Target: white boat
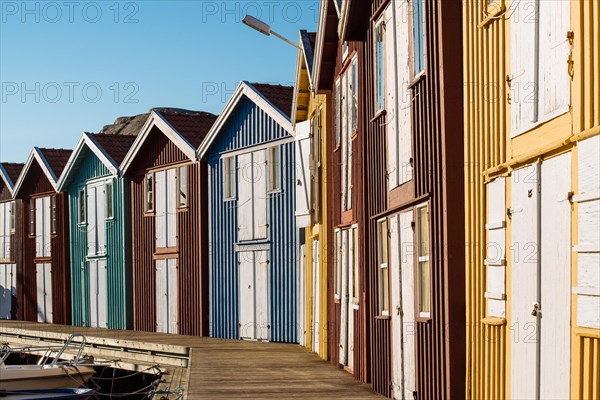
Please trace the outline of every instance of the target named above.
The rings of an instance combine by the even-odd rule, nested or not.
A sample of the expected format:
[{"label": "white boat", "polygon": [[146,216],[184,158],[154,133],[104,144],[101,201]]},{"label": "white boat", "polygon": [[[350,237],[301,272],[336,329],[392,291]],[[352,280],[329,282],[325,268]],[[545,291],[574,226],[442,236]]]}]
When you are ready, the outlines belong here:
[{"label": "white boat", "polygon": [[[85,337],[80,334],[72,334],[62,346],[34,346],[16,349],[5,347],[0,351],[0,397],[7,392],[16,391],[44,390],[74,388],[85,386],[87,382],[93,375],[95,371],[89,360],[81,357],[82,352],[85,345]],[[34,354],[42,356],[36,365],[25,364],[11,365],[5,364],[10,354]],[[69,350],[76,353],[71,359],[62,360]],[[74,337],[81,337],[81,341],[76,344],[71,343]],[[13,397],[9,394],[8,399]]]}]

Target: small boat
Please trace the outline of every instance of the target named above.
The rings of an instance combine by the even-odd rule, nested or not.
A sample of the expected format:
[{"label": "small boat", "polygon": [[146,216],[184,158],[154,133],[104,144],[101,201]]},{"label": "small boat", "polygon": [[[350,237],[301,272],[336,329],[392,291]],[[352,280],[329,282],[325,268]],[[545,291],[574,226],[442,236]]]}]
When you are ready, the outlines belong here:
[{"label": "small boat", "polygon": [[[82,358],[81,354],[85,345],[85,337],[80,334],[72,334],[62,346],[37,346],[15,349],[7,347],[0,350],[0,398],[22,399],[23,397],[14,397],[13,393],[20,391],[37,391],[48,392],[48,390],[77,388],[85,386],[87,382],[95,373],[93,359],[90,364],[90,358]],[[36,365],[27,364],[9,365],[5,364],[10,354],[43,354]],[[76,354],[70,359],[62,360],[66,355],[65,351]],[[75,337],[81,337],[81,341],[76,344],[72,343]],[[25,397],[26,398],[61,398],[63,397]],[[59,391],[58,395],[65,395],[69,393]]]},{"label": "small boat", "polygon": [[6,391],[0,391],[0,398],[14,400],[37,400],[44,399],[59,400],[82,399],[86,399],[97,393],[91,389],[81,389],[77,388],[75,389],[71,388],[71,389],[38,390],[28,390]]}]

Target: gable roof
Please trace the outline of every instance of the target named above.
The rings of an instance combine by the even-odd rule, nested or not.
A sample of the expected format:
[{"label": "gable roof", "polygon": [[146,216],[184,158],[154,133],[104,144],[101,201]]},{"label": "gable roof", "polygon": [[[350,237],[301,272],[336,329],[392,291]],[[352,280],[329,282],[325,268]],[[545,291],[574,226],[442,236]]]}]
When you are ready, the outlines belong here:
[{"label": "gable roof", "polygon": [[8,188],[12,193],[14,187],[14,183],[18,180],[19,175],[25,165],[22,163],[0,163],[0,176],[5,183]]},{"label": "gable roof", "polygon": [[81,136],[67,163],[67,165],[60,177],[57,183],[58,190],[62,191],[68,183],[72,173],[76,171],[78,165],[77,161],[86,147],[96,155],[101,162],[105,165],[112,175],[118,176],[119,172],[119,164],[135,139],[135,136],[129,136],[110,134],[93,134],[84,132]]},{"label": "gable roof", "polygon": [[[305,30],[300,30],[300,38],[299,40],[300,44],[297,56],[296,65],[296,71],[293,96],[293,103],[291,119],[292,123],[295,124],[297,119],[297,113],[300,106],[300,101],[301,91],[307,91],[313,93],[312,75],[314,58],[314,47],[316,36],[316,32],[308,32]],[[305,67],[306,71],[306,74],[308,78],[308,88],[303,85],[301,86],[302,74]],[[301,107],[308,107],[308,101],[306,98]],[[301,96],[304,98],[307,96]]]},{"label": "gable roof", "polygon": [[262,109],[282,127],[293,135],[294,133],[290,118],[291,117],[293,97],[293,88],[288,86],[273,85],[241,81],[234,93],[227,103],[223,111],[218,117],[211,128],[205,140],[202,142],[197,151],[198,159],[202,159],[235,108],[238,103],[244,96],[256,104]]},{"label": "gable roof", "polygon": [[62,149],[51,149],[34,147],[31,152],[24,166],[14,187],[13,196],[17,195],[26,177],[28,172],[34,161],[36,161],[44,173],[54,189],[54,190],[58,191],[58,178],[61,174],[72,154],[72,150]]},{"label": "gable roof", "polygon": [[339,41],[338,33],[337,29],[338,25],[338,14],[333,0],[321,0],[316,38],[314,48],[313,74],[312,81],[314,89],[316,93],[332,89],[334,74],[336,63],[337,49]]},{"label": "gable roof", "polygon": [[153,128],[156,127],[170,140],[192,161],[196,161],[196,149],[202,142],[207,135],[210,129],[217,118],[216,115],[206,112],[201,112],[170,108],[156,108],[151,110],[147,119],[140,133],[137,137],[122,161],[120,168],[123,174],[127,171],[145,142]]}]

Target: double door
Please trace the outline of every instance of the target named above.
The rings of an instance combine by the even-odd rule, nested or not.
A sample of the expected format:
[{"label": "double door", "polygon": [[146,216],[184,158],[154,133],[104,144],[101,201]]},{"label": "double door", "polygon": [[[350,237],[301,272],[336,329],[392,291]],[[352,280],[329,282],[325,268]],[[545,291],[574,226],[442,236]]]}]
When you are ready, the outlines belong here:
[{"label": "double door", "polygon": [[53,323],[52,284],[52,267],[50,263],[36,263],[36,270],[37,304],[37,310],[38,322],[47,323]]},{"label": "double door", "polygon": [[268,283],[269,267],[268,250],[255,250],[253,251],[244,251],[238,253],[238,267],[239,265],[238,277],[239,281],[238,285],[239,301],[238,307],[239,313],[239,337],[243,339],[265,341],[269,340],[269,332],[270,328],[269,317],[269,303],[268,299],[269,291]]},{"label": "double door", "polygon": [[571,207],[569,199],[571,188],[571,154],[567,153],[545,161],[541,164],[534,164],[513,172],[511,176],[511,203],[509,216],[511,221],[511,288],[510,292],[511,312],[511,397],[517,399],[569,399],[570,352],[571,254]]},{"label": "double door", "polygon": [[339,349],[339,363],[352,371],[354,367],[354,338],[355,312],[359,307],[359,301],[357,253],[357,238],[358,230],[355,225],[354,227],[341,230],[336,230],[335,234],[336,248],[336,278],[338,282],[336,286],[336,295],[339,296],[340,306],[340,314],[339,336],[340,340]]},{"label": "double door", "polygon": [[107,275],[107,259],[95,259],[87,262],[88,268],[89,288],[88,286],[89,300],[89,326],[96,328],[108,328],[108,322]]}]

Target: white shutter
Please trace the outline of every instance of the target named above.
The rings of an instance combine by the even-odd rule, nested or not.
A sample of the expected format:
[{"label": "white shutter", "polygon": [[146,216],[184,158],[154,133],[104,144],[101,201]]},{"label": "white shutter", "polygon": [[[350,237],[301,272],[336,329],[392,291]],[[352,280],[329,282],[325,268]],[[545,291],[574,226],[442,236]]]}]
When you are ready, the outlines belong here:
[{"label": "white shutter", "polygon": [[107,185],[104,184],[96,186],[96,199],[95,208],[97,212],[96,222],[97,230],[97,253],[106,253],[106,214],[105,210],[106,206],[106,186]]},{"label": "white shutter", "polygon": [[570,102],[570,79],[567,63],[570,51],[570,44],[566,34],[570,31],[570,13],[571,3],[567,1],[540,1],[539,6],[539,105],[539,119],[542,120],[551,118],[568,110]]},{"label": "white shutter", "polygon": [[538,19],[537,0],[520,0],[513,6],[512,15],[510,19],[510,89],[511,103],[510,107],[511,119],[511,137],[515,137],[524,131],[536,121],[537,86],[536,59],[537,48],[536,39],[536,28]]},{"label": "white shutter", "polygon": [[237,170],[238,188],[237,214],[238,220],[238,241],[252,240],[253,236],[253,205],[252,198],[253,184],[252,186],[253,175],[252,154],[250,153],[238,155],[238,172]]},{"label": "white shutter", "polygon": [[347,337],[347,365],[350,369],[354,369],[354,317],[353,298],[354,294],[353,291],[354,269],[354,249],[353,230],[351,229],[346,230],[348,247],[347,258],[347,297],[348,319]]},{"label": "white shutter", "polygon": [[239,285],[239,335],[240,339],[256,339],[255,313],[255,300],[254,295],[255,291],[254,276],[254,251],[238,252],[238,263],[239,269],[238,273]]},{"label": "white shutter", "polygon": [[46,321],[48,323],[53,323],[53,302],[52,279],[52,265],[49,263],[45,263],[44,268],[45,299]]},{"label": "white shutter", "polygon": [[178,333],[178,263],[178,259],[168,259],[167,264],[168,274],[167,278],[168,284],[167,296],[168,310],[168,332],[176,334]]},{"label": "white shutter", "polygon": [[309,161],[310,163],[310,152],[311,146],[310,131],[311,121],[304,121],[296,124],[295,149],[296,167],[296,224],[298,228],[302,228],[310,226],[311,222],[310,216],[311,204],[311,183]]},{"label": "white shutter", "polygon": [[[398,155],[397,166],[399,169],[398,184],[402,184],[412,180],[412,167],[411,163],[412,153],[412,147],[411,134],[412,130],[411,121],[412,92],[405,83],[405,77],[410,76],[410,62],[411,58],[409,45],[410,41],[409,37],[413,33],[409,29],[409,25],[398,20],[396,27],[397,41],[397,56],[394,62],[398,68],[398,75],[396,78],[398,82],[398,100],[394,106],[398,108],[394,114],[395,118],[399,125],[398,130]],[[401,2],[394,2],[393,5],[397,8],[396,12],[397,16],[406,15],[408,4]]]},{"label": "white shutter", "polygon": [[30,201],[35,201],[35,231],[36,253],[36,257],[42,257],[44,254],[44,228],[43,224],[44,218],[43,214],[44,210],[42,197],[37,199],[33,199]]},{"label": "white shutter", "polygon": [[348,307],[348,248],[348,230],[342,230],[342,250],[341,265],[339,266],[341,269],[341,297],[340,301],[341,303],[340,307],[341,311],[340,324],[340,337],[339,360],[339,364],[347,365],[348,359]]},{"label": "white shutter", "polygon": [[98,264],[97,260],[88,261],[89,282],[90,308],[90,326],[96,329],[99,325],[98,320],[98,282]]},{"label": "white shutter", "polygon": [[167,205],[166,182],[166,171],[163,170],[155,173],[154,189],[155,193],[155,209],[156,207],[155,216],[156,242],[156,248],[163,248],[167,246]]},{"label": "white shutter", "polygon": [[255,271],[255,292],[254,294],[256,299],[255,310],[255,321],[257,333],[256,339],[265,341],[269,339],[269,331],[270,327],[269,322],[269,310],[268,295],[269,291],[268,278],[269,265],[268,251],[256,251],[254,255]]},{"label": "white shutter", "polygon": [[600,267],[600,161],[598,155],[600,151],[600,136],[597,135],[578,143],[578,194],[573,198],[578,204],[578,242],[574,249],[577,253],[578,265],[578,280],[576,289],[577,295],[577,326],[600,329]]},{"label": "white shutter", "polygon": [[511,276],[511,325],[518,329],[511,329],[511,398],[518,399],[525,399],[536,398],[537,380],[537,371],[536,360],[538,352],[539,334],[538,317],[531,314],[535,304],[539,302],[538,291],[539,263],[539,164],[535,164],[513,171],[511,177],[511,249],[512,253]]},{"label": "white shutter", "polygon": [[386,8],[383,19],[384,33],[384,47],[385,65],[384,70],[385,74],[384,81],[385,94],[386,98],[385,102],[385,106],[387,113],[387,123],[386,127],[387,139],[387,163],[388,187],[390,190],[398,186],[398,178],[399,174],[398,165],[398,141],[397,120],[398,106],[396,96],[396,53],[394,47],[394,36],[397,29],[391,24],[392,20],[392,5]]},{"label": "white shutter", "polygon": [[97,222],[98,224],[96,211],[97,205],[97,198],[96,187],[92,186],[88,186],[87,189],[87,227],[88,255],[94,255],[98,253]]},{"label": "white shutter", "polygon": [[0,203],[0,260],[8,259],[8,255],[6,249],[10,240],[10,229],[6,229],[7,225],[6,223],[10,218],[9,214],[8,216],[6,205],[9,203]]},{"label": "white shutter", "polygon": [[487,268],[487,315],[491,316],[504,318],[506,314],[506,290],[505,286],[506,246],[506,223],[505,178],[500,177],[487,184],[487,220],[485,226],[487,233],[486,259],[484,268]]},{"label": "white shutter", "polygon": [[254,173],[253,180],[253,197],[254,207],[253,211],[254,219],[254,239],[260,239],[267,238],[268,234],[267,201],[267,187],[268,173],[266,161],[266,150],[259,150],[252,153],[253,163],[253,168]]},{"label": "white shutter", "polygon": [[43,231],[43,255],[47,257],[51,256],[51,201],[50,197],[43,197],[43,222],[44,226]]},{"label": "white shutter", "polygon": [[177,196],[178,192],[176,178],[176,169],[173,168],[166,171],[166,199],[167,203],[166,210],[167,213],[166,218],[167,240],[166,247],[177,247]]},{"label": "white shutter", "polygon": [[168,324],[167,320],[168,308],[168,300],[167,289],[168,291],[167,262],[165,259],[156,260],[156,331],[165,333],[168,332]]},{"label": "white shutter", "polygon": [[402,363],[403,358],[402,347],[404,342],[402,338],[402,319],[401,315],[402,307],[401,288],[402,280],[400,275],[401,271],[400,265],[401,255],[399,218],[396,214],[388,220],[390,234],[389,247],[389,256],[390,260],[389,264],[390,284],[391,288],[390,293],[390,301],[391,331],[391,346],[392,368],[391,372],[392,378],[393,399],[397,399],[402,398],[403,366]]},{"label": "white shutter", "polygon": [[298,323],[298,332],[299,344],[302,346],[308,347],[308,343],[306,341],[306,331],[307,324],[306,320],[307,308],[306,294],[307,296],[306,279],[306,269],[311,267],[306,265],[305,246],[307,246],[303,244],[299,246],[298,261],[298,317],[297,315]]},{"label": "white shutter", "polygon": [[347,107],[349,94],[347,88],[347,77],[344,75],[341,82],[342,91],[341,108],[341,135],[342,169],[341,200],[341,210],[344,211],[348,209],[347,204],[347,197],[348,189],[347,185],[348,181],[348,172],[347,168],[348,162],[348,136],[347,132],[349,129],[349,116]]}]

